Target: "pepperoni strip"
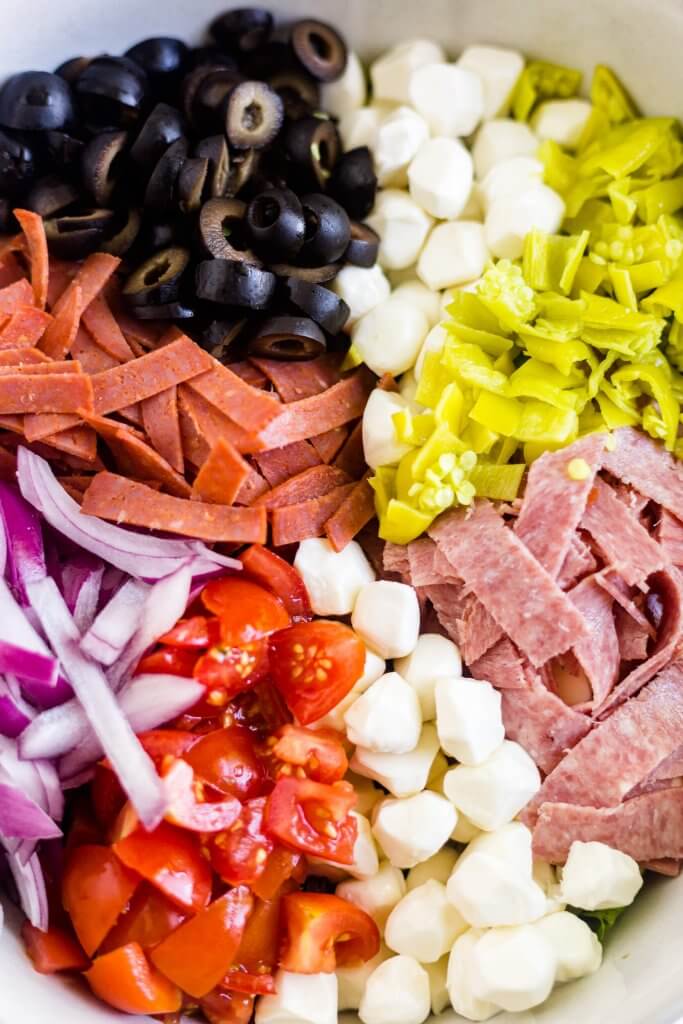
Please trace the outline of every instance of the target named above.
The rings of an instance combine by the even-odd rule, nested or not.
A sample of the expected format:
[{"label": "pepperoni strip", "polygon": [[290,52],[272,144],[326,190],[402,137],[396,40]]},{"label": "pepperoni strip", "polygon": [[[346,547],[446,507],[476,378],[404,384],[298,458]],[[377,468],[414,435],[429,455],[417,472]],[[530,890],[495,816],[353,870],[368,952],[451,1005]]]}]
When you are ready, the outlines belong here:
[{"label": "pepperoni strip", "polygon": [[22,306],[5,321],[0,332],[0,348],[11,348],[33,347],[39,342],[46,330],[53,321],[51,315],[42,310],[32,306]]},{"label": "pepperoni strip", "polygon": [[21,349],[12,349],[0,350],[0,366],[18,366],[32,364],[50,363],[49,357],[36,348],[23,348]]},{"label": "pepperoni strip", "polygon": [[192,436],[188,441],[196,457],[192,459],[186,447],[185,452],[187,458],[197,466],[201,465],[208,455],[211,448],[221,439],[228,441],[242,454],[248,454],[260,451],[263,446],[256,435],[247,431],[205,398],[191,386],[183,384],[178,388],[178,399],[181,422],[181,429]]},{"label": "pepperoni strip", "polygon": [[312,437],[341,426],[361,416],[368,396],[372,388],[372,377],[364,369],[360,369],[322,393],[286,405],[274,421],[260,433],[260,437],[266,448],[279,446]]},{"label": "pepperoni strip", "polygon": [[203,373],[211,362],[211,357],[189,338],[185,336],[137,359],[93,376],[94,406],[97,414],[104,415],[157,394],[166,389]]},{"label": "pepperoni strip", "polygon": [[265,359],[252,359],[251,363],[272,383],[284,403],[288,403],[301,400],[327,390],[339,381],[339,355],[327,354],[314,359],[299,363]]},{"label": "pepperoni strip", "polygon": [[191,488],[180,474],[176,472],[160,454],[151,447],[135,429],[102,417],[85,415],[84,419],[105,442],[110,449],[121,472],[137,480],[158,480],[170,493],[180,497],[190,497]]},{"label": "pepperoni strip", "polygon": [[353,488],[325,524],[325,533],[335,551],[341,551],[365,525],[371,521],[375,515],[374,493],[367,480],[363,479]]},{"label": "pepperoni strip", "polygon": [[27,244],[29,257],[31,262],[31,280],[35,303],[43,311],[47,301],[49,277],[49,260],[47,240],[42,217],[32,211],[21,209],[15,209],[14,214],[22,229]]},{"label": "pepperoni strip", "polygon": [[274,487],[309,468],[321,464],[321,459],[317,452],[308,441],[298,441],[280,448],[276,448],[256,455],[254,460],[269,484]]},{"label": "pepperoni strip", "polygon": [[90,378],[83,374],[76,373],[60,374],[57,380],[55,375],[37,373],[28,376],[19,372],[0,376],[0,413],[57,412],[75,412],[82,408],[93,409],[93,387]]},{"label": "pepperoni strip", "polygon": [[274,509],[272,513],[272,531],[273,545],[278,546],[296,543],[308,538],[322,536],[326,522],[337,510],[355,486],[351,484],[347,484],[336,488],[323,496],[296,504]]},{"label": "pepperoni strip", "polygon": [[47,328],[41,339],[40,347],[50,358],[57,359],[63,358],[71,349],[77,334],[82,309],[83,295],[80,285],[74,281],[65,294],[64,301],[59,303],[55,308],[55,315],[53,321]]},{"label": "pepperoni strip", "polygon": [[234,502],[251,473],[249,465],[229,442],[221,439],[214,446],[195,479],[192,490],[193,495],[200,500],[228,505]]},{"label": "pepperoni strip", "polygon": [[10,316],[23,306],[31,305],[33,301],[33,291],[28,281],[24,277],[0,290],[0,315]]},{"label": "pepperoni strip", "polygon": [[130,406],[120,412],[128,418],[137,413],[137,421],[142,423],[152,446],[180,475],[185,470],[178,410],[177,387],[173,386],[143,401],[140,406]]},{"label": "pepperoni strip", "polygon": [[189,386],[191,390],[199,394],[247,431],[258,432],[276,419],[281,407],[274,397],[248,384],[240,377],[211,357],[206,355],[212,366],[208,372],[192,380]]},{"label": "pepperoni strip", "polygon": [[105,297],[100,294],[94,298],[90,304],[83,312],[82,318],[85,325],[97,345],[118,362],[125,362],[134,358],[134,354],[113,314],[110,309]]},{"label": "pepperoni strip", "polygon": [[270,509],[275,509],[296,504],[320,497],[350,482],[345,473],[335,467],[322,465],[312,467],[282,483],[260,498],[255,504]]}]

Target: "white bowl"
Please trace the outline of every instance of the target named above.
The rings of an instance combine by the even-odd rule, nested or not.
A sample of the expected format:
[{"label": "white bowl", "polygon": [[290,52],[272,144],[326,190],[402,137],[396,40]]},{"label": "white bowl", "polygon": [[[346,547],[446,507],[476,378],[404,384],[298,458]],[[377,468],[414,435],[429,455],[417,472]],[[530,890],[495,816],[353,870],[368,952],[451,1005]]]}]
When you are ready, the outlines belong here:
[{"label": "white bowl", "polygon": [[[471,42],[514,46],[531,55],[580,67],[589,75],[595,63],[606,63],[615,69],[647,113],[678,114],[683,93],[683,0],[506,0],[319,0],[261,0],[267,7],[292,17],[314,15],[338,24],[353,47],[366,56],[402,39],[418,36],[437,39],[454,55]],[[602,969],[591,978],[560,988],[540,1010],[528,1013],[496,1016],[499,1024],[673,1024],[683,1024],[683,975],[680,965],[683,876],[676,880],[653,880],[611,937]],[[213,16],[233,3],[209,0],[0,0],[0,75],[31,68],[50,69],[73,55],[121,52],[145,36],[164,34],[196,40]],[[9,924],[0,940],[0,1024],[121,1024],[126,1020],[143,1024],[151,1019],[124,1017],[91,1000],[80,983],[35,975],[17,937],[18,916],[9,914]],[[437,1024],[455,1024],[464,1020],[451,1011],[432,1019]],[[342,1015],[341,1021],[357,1021],[353,1015]]]}]

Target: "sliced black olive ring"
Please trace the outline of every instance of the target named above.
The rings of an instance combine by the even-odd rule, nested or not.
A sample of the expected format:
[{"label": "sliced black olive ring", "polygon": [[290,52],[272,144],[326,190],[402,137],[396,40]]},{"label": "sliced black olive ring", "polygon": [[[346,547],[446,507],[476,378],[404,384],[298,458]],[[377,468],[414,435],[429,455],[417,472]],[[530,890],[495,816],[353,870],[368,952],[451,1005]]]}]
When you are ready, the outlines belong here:
[{"label": "sliced black olive ring", "polygon": [[9,76],[0,89],[0,124],[6,127],[19,130],[34,131],[58,130],[63,128],[73,121],[75,114],[71,90],[66,80],[58,75],[40,71],[28,71]]},{"label": "sliced black olive ring", "polygon": [[154,254],[135,270],[128,278],[123,286],[122,293],[128,302],[134,305],[160,305],[175,301],[178,297],[180,282],[189,262],[190,251],[181,247],[171,247]]},{"label": "sliced black olive ring", "polygon": [[240,149],[260,149],[272,142],[280,130],[284,119],[284,105],[278,93],[264,82],[256,81],[246,81],[237,86],[230,94],[227,105],[225,119],[226,133],[232,145]]},{"label": "sliced black olive ring", "polygon": [[297,255],[303,245],[305,233],[305,222],[303,208],[297,196],[289,189],[272,188],[263,191],[253,198],[249,204],[246,217],[249,230],[256,247],[267,259],[293,258]]},{"label": "sliced black olive ring", "polygon": [[227,198],[216,198],[206,202],[201,209],[199,219],[199,230],[203,245],[210,254],[218,259],[249,263],[256,266],[261,266],[261,262],[248,246],[245,217],[247,208],[245,203],[239,200]]},{"label": "sliced black olive ring", "polygon": [[362,146],[348,151],[341,156],[329,180],[328,191],[345,209],[352,219],[363,220],[373,208],[377,190],[377,182],[372,155],[368,147]]},{"label": "sliced black olive ring", "polygon": [[356,266],[367,268],[374,266],[378,255],[380,240],[379,236],[369,225],[355,221],[351,221],[351,238],[345,253],[346,261]]},{"label": "sliced black olive ring", "polygon": [[217,359],[222,361],[232,354],[231,350],[235,348],[235,343],[246,326],[248,321],[246,317],[235,321],[213,321],[203,332],[198,342]]},{"label": "sliced black olive ring", "polygon": [[79,197],[79,193],[75,185],[54,175],[49,175],[35,182],[29,191],[25,201],[27,208],[45,218],[51,217],[75,203]]},{"label": "sliced black olive ring", "polygon": [[230,50],[237,50],[243,52],[250,52],[265,42],[270,34],[273,26],[273,16],[267,9],[255,7],[230,10],[219,16],[211,23],[209,30],[213,38],[221,45]]},{"label": "sliced black olive ring", "polygon": [[189,48],[182,40],[174,37],[150,37],[139,42],[125,52],[125,56],[134,61],[147,73],[157,86],[163,85],[164,80],[170,77],[177,77],[181,72],[188,58]]},{"label": "sliced black olive ring", "polygon": [[268,308],[275,294],[277,279],[274,274],[248,263],[221,259],[214,259],[199,263],[196,274],[196,292],[198,297],[212,302],[249,308],[256,310],[263,310]]},{"label": "sliced black olive ring", "polygon": [[181,213],[192,213],[197,211],[201,205],[209,170],[209,158],[196,157],[184,160],[177,182],[178,203]]},{"label": "sliced black olive ring", "polygon": [[149,180],[145,193],[145,206],[150,209],[159,212],[170,210],[174,206],[176,184],[187,153],[187,143],[185,139],[177,139],[166,151],[157,164]]},{"label": "sliced black olive ring", "polygon": [[326,349],[326,342],[324,334],[318,325],[308,318],[281,316],[271,318],[262,325],[255,337],[251,339],[248,346],[250,355],[289,361],[302,361],[312,359],[322,354]]},{"label": "sliced black olive ring", "polygon": [[86,146],[82,155],[82,174],[84,185],[97,204],[104,205],[110,200],[120,177],[128,137],[126,132],[105,132],[94,137]]},{"label": "sliced black olive ring", "polygon": [[348,54],[345,42],[332,26],[326,23],[312,19],[304,19],[293,26],[292,33],[292,46],[299,60],[313,77],[324,82],[330,82],[340,77],[346,66]]},{"label": "sliced black olive ring", "polygon": [[154,305],[135,305],[135,315],[137,319],[181,320],[193,318],[195,314],[193,310],[179,302],[171,302],[166,304]]},{"label": "sliced black olive ring", "polygon": [[309,75],[302,70],[285,68],[268,76],[269,83],[280,96],[284,104],[285,116],[291,120],[296,120],[312,114],[320,106],[320,92],[317,82]]},{"label": "sliced black olive ring", "polygon": [[330,197],[317,192],[303,197],[301,201],[306,222],[305,240],[300,255],[301,262],[313,266],[325,265],[341,259],[346,251],[351,235],[350,221],[344,209]]},{"label": "sliced black olive ring", "polygon": [[289,300],[329,334],[336,334],[342,330],[348,319],[350,312],[349,306],[343,299],[328,289],[319,285],[304,281],[300,278],[290,277],[285,282],[288,292]]},{"label": "sliced black olive ring", "polygon": [[161,157],[171,144],[184,136],[185,123],[180,111],[166,103],[160,102],[154,107],[142,126],[131,148],[130,155],[132,160],[143,167],[152,168]]},{"label": "sliced black olive ring", "polygon": [[137,120],[144,103],[147,81],[144,71],[135,62],[124,57],[103,56],[95,58],[88,64],[75,83],[75,90],[84,107],[87,121],[102,128],[124,128]]},{"label": "sliced black olive ring", "polygon": [[116,232],[101,243],[101,250],[115,256],[122,256],[129,250],[136,240],[141,228],[141,215],[137,209],[131,208],[127,213],[125,220]]},{"label": "sliced black olive ring", "polygon": [[341,262],[334,262],[329,264],[315,267],[307,267],[284,263],[269,264],[269,269],[279,277],[286,278],[294,277],[312,284],[323,284],[332,281],[339,272],[342,266]]},{"label": "sliced black olive ring", "polygon": [[197,144],[194,156],[208,159],[209,163],[208,178],[208,192],[213,197],[221,197],[228,192],[228,185],[231,174],[231,163],[229,150],[225,138],[221,135],[215,135],[202,140]]},{"label": "sliced black olive ring", "polygon": [[225,68],[217,68],[204,76],[195,91],[189,116],[196,131],[200,134],[206,134],[223,129],[225,121],[225,109],[230,95],[237,86],[244,81],[244,77],[237,69]]},{"label": "sliced black olive ring", "polygon": [[45,220],[45,232],[51,252],[60,259],[81,259],[98,249],[109,230],[115,223],[115,216],[112,210],[99,209]]},{"label": "sliced black olive ring", "polygon": [[313,189],[324,188],[331,177],[340,154],[341,142],[337,128],[331,120],[310,116],[291,122],[284,132],[283,140],[286,157],[291,168],[293,180],[303,188]]}]

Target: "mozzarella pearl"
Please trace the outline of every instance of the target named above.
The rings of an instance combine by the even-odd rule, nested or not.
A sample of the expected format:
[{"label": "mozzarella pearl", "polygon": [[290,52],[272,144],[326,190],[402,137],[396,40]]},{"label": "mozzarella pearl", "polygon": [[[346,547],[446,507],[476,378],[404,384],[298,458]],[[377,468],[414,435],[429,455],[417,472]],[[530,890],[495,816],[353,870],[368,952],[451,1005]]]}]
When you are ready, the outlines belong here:
[{"label": "mozzarella pearl", "polygon": [[415,400],[418,385],[412,369],[402,375],[399,386],[400,392],[403,398],[407,400],[416,410],[420,410],[424,408],[418,404]]},{"label": "mozzarella pearl", "polygon": [[414,589],[406,584],[390,581],[378,581],[368,584],[359,592],[352,615],[352,627],[369,647],[385,659],[404,657],[415,649],[419,635],[420,613],[417,597]]},{"label": "mozzarella pearl", "polygon": [[501,745],[505,734],[501,712],[501,695],[487,682],[455,676],[441,678],[436,682],[435,695],[437,728],[441,745],[446,753],[466,765],[475,766],[487,761]]},{"label": "mozzarella pearl", "polygon": [[544,861],[534,858],[532,875],[534,880],[540,887],[543,891],[546,897],[546,914],[552,914],[565,909],[565,905],[560,898],[560,888],[556,872],[554,866]]},{"label": "mozzarella pearl", "polygon": [[488,46],[470,46],[465,49],[458,61],[458,66],[465,68],[477,74],[482,82],[484,94],[484,119],[489,119],[502,116],[507,112],[515,85],[524,68],[524,58],[519,52],[510,49]]},{"label": "mozzarella pearl", "polygon": [[637,862],[631,857],[600,842],[585,842],[575,841],[571,846],[567,860],[562,872],[561,885],[561,898],[569,905],[588,910],[601,910],[630,905],[644,883]]},{"label": "mozzarella pearl", "polygon": [[378,953],[371,959],[357,966],[337,967],[336,972],[338,984],[338,1011],[353,1010],[358,1010],[369,977],[379,965],[393,955],[383,943]]},{"label": "mozzarella pearl", "polygon": [[574,98],[552,100],[542,103],[535,112],[531,120],[531,126],[540,140],[551,140],[561,145],[571,149],[575,148],[578,144],[587,121],[592,111],[592,106],[588,101]]},{"label": "mozzarella pearl", "polygon": [[517,1012],[530,1009],[545,1001],[552,990],[555,978],[556,961],[552,945],[537,929],[527,924],[512,928],[493,928],[479,938],[472,951],[472,963],[474,974],[474,990],[478,998],[494,1003],[508,1011]]},{"label": "mozzarella pearl", "polygon": [[471,135],[484,114],[484,93],[481,79],[473,72],[461,66],[444,63],[434,63],[422,67],[413,72],[410,79],[409,92],[413,106],[426,121],[433,135],[451,137]]},{"label": "mozzarella pearl", "polygon": [[355,808],[358,813],[366,816],[370,816],[375,806],[384,796],[382,790],[373,784],[372,780],[351,771],[348,771],[344,779],[352,784],[355,792],[357,800]]},{"label": "mozzarella pearl", "polygon": [[339,884],[336,889],[336,894],[342,898],[365,910],[375,921],[379,927],[383,928],[390,913],[406,892],[406,885],[403,873],[387,861],[380,863],[379,871],[371,879],[346,881]]},{"label": "mozzarella pearl", "polygon": [[485,235],[487,244],[493,255],[499,258],[517,259],[522,255],[525,238],[531,230],[536,229],[552,234],[558,231],[564,218],[565,206],[560,195],[544,184],[532,184],[523,193],[496,200],[487,211],[485,223]]},{"label": "mozzarella pearl", "polygon": [[477,134],[472,150],[472,156],[477,179],[481,181],[495,164],[513,157],[535,155],[539,145],[538,139],[526,124],[511,119],[504,118],[488,121],[482,125]]},{"label": "mozzarella pearl", "polygon": [[408,301],[420,308],[427,318],[431,328],[438,323],[441,318],[441,312],[440,295],[426,286],[415,277],[411,278],[398,284],[392,295]]},{"label": "mozzarella pearl", "polygon": [[556,961],[556,970],[555,981],[566,982],[594,973],[600,966],[602,961],[602,948],[597,937],[587,924],[574,914],[565,911],[549,914],[533,925],[552,946]]},{"label": "mozzarella pearl", "polygon": [[375,146],[380,123],[386,113],[380,106],[372,105],[348,111],[341,116],[338,127],[345,151],[365,146],[373,150]]},{"label": "mozzarella pearl", "polygon": [[397,376],[413,367],[429,329],[427,318],[421,310],[407,301],[392,297],[374,308],[356,323],[352,332],[353,346],[364,363],[378,376],[387,373]]},{"label": "mozzarella pearl", "polygon": [[[540,774],[534,762],[519,744],[506,740],[499,744],[486,760],[472,764],[461,764],[446,774],[444,781],[445,795],[478,827],[488,831],[495,831],[514,819],[541,786]],[[456,729],[455,714],[460,712],[460,722],[463,723],[462,702],[454,702],[449,698],[449,720]],[[469,734],[470,747],[463,745],[464,752],[477,759],[485,747],[477,748]],[[437,724],[441,696],[447,684],[441,682],[437,688]],[[502,735],[499,730],[490,732],[489,743]],[[478,713],[483,717],[489,713],[482,708]],[[467,732],[467,726],[462,726],[461,736]]]},{"label": "mozzarella pearl", "polygon": [[377,264],[370,268],[363,268],[347,264],[338,273],[332,285],[332,290],[346,302],[350,310],[349,316],[346,327],[350,327],[378,305],[388,299],[391,293],[390,285],[381,267]]},{"label": "mozzarella pearl", "polygon": [[430,989],[431,1009],[433,1014],[438,1015],[442,1013],[450,1003],[448,992],[447,983],[448,955],[444,955],[440,960],[435,963],[424,964],[423,966],[429,977]]},{"label": "mozzarella pearl", "polygon": [[431,880],[436,880],[445,886],[458,859],[458,852],[452,846],[445,846],[442,850],[409,871],[406,881],[408,893]]},{"label": "mozzarella pearl", "polygon": [[[438,324],[430,330],[424,341],[415,363],[414,370],[415,377],[419,381],[422,374],[425,358],[429,352],[442,352],[449,334],[441,324]],[[449,298],[449,303],[453,301]]]},{"label": "mozzarella pearl", "polygon": [[472,188],[473,174],[472,157],[463,144],[456,139],[437,137],[424,143],[408,168],[408,179],[410,192],[415,201],[428,213],[437,218],[450,219],[458,217],[466,205]]},{"label": "mozzarella pearl", "polygon": [[473,281],[481,276],[489,258],[483,225],[475,221],[458,221],[439,223],[430,233],[418,260],[417,271],[420,278],[428,287],[436,291]]},{"label": "mozzarella pearl", "polygon": [[447,800],[428,789],[413,796],[402,799],[386,799],[376,806],[373,828],[373,834],[394,867],[411,868],[433,856],[447,841],[455,826],[457,816],[454,806]]},{"label": "mozzarella pearl", "polygon": [[[412,266],[417,259],[432,224],[432,219],[414,201],[407,192],[397,189],[388,189],[379,193],[372,213],[367,219],[367,223],[380,235],[380,245],[378,253],[378,260],[385,269],[400,269]],[[398,289],[392,293],[392,299],[398,296]]]},{"label": "mozzarella pearl", "polygon": [[429,137],[429,128],[425,120],[411,107],[401,106],[387,114],[378,124],[373,153],[374,166],[380,186],[404,186],[407,182],[406,173],[409,164]]},{"label": "mozzarella pearl", "polygon": [[430,1014],[430,991],[429,978],[426,972],[416,960],[408,956],[395,956],[380,964],[369,978],[359,1008],[359,1016],[363,1024],[421,1024]]},{"label": "mozzarella pearl", "polygon": [[449,951],[458,935],[467,930],[468,926],[456,909],[448,900],[445,885],[433,879],[407,893],[392,911],[386,923],[385,938],[387,945],[397,953],[413,957],[421,963],[434,963]]},{"label": "mozzarella pearl", "polygon": [[398,673],[392,672],[384,675],[350,706],[345,715],[346,730],[349,741],[375,752],[390,754],[404,754],[415,749],[420,738],[421,718],[418,700],[414,690]]},{"label": "mozzarella pearl", "polygon": [[395,660],[394,668],[416,689],[421,706],[424,721],[433,720],[436,714],[435,689],[438,678],[449,676],[460,677],[462,669],[462,661],[458,647],[451,640],[438,634],[425,633],[420,635],[415,648],[408,656]]},{"label": "mozzarella pearl", "polygon": [[453,946],[449,957],[447,971],[447,983],[449,998],[454,1010],[470,1021],[485,1021],[499,1012],[500,1007],[489,1001],[485,1001],[475,994],[474,987],[475,982],[473,962],[473,954],[482,932],[471,928],[458,938]]},{"label": "mozzarella pearl", "polygon": [[302,974],[279,970],[275,976],[276,994],[261,997],[256,1004],[255,1024],[337,1024],[337,981],[334,973]]},{"label": "mozzarella pearl", "polygon": [[481,830],[475,826],[467,816],[459,811],[456,826],[451,837],[454,841],[465,844],[468,844],[482,834]]},{"label": "mozzarella pearl", "polygon": [[543,177],[543,164],[533,156],[516,156],[497,163],[491,168],[478,187],[478,192],[484,211],[499,199],[513,198],[533,183],[542,183]]},{"label": "mozzarella pearl", "polygon": [[345,727],[344,714],[360,695],[366,691],[368,687],[383,675],[386,667],[385,661],[373,652],[366,648],[363,674],[344,698],[324,716],[306,726],[310,729],[331,728],[343,733]]},{"label": "mozzarella pearl", "polygon": [[397,440],[393,416],[410,408],[410,404],[402,395],[376,388],[371,393],[364,410],[362,422],[362,437],[365,461],[371,468],[398,463],[402,457],[411,450],[410,446]]},{"label": "mozzarella pearl", "polygon": [[442,61],[445,57],[441,47],[432,41],[418,39],[400,43],[385,53],[370,66],[370,75],[374,97],[379,100],[387,100],[397,103],[410,103],[409,87],[412,73],[420,67]]},{"label": "mozzarella pearl", "polygon": [[423,790],[427,784],[432,765],[439,749],[439,741],[433,726],[425,726],[416,747],[410,752],[401,754],[379,753],[361,746],[357,746],[351,761],[351,767],[360,775],[374,780],[387,789],[393,796],[404,797],[413,795]]},{"label": "mozzarella pearl", "polygon": [[374,581],[376,575],[359,544],[353,540],[340,552],[336,552],[327,539],[311,538],[300,543],[293,565],[301,575],[308,593],[312,609],[317,615],[326,616],[330,615],[339,616],[350,614],[358,594],[365,584]]},{"label": "mozzarella pearl", "polygon": [[336,80],[323,86],[321,96],[321,104],[323,109],[337,118],[341,118],[351,112],[362,108],[366,100],[366,83],[364,69],[356,53],[351,50],[348,54],[346,66],[341,76]]}]

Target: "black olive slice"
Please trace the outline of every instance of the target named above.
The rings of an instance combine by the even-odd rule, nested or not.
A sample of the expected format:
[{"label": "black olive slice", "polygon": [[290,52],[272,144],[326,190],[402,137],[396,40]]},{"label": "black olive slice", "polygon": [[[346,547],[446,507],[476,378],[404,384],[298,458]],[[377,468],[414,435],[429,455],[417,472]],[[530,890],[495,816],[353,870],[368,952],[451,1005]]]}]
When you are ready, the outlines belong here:
[{"label": "black olive slice", "polygon": [[351,221],[351,239],[347,247],[345,254],[346,261],[356,266],[368,268],[375,265],[377,259],[380,241],[379,235],[367,224]]},{"label": "black olive slice", "polygon": [[166,151],[157,164],[149,180],[145,193],[145,207],[160,212],[169,211],[174,204],[176,183],[187,153],[187,143],[185,139],[177,139]]},{"label": "black olive slice", "polygon": [[13,137],[8,133],[0,130],[0,192],[7,195],[26,185],[33,177],[35,168],[33,152],[26,143]]},{"label": "black olive slice", "polygon": [[74,85],[76,80],[85,69],[90,62],[91,57],[79,56],[67,60],[63,62],[55,69],[54,74],[59,76],[65,80],[69,85]]},{"label": "black olive slice", "polygon": [[58,130],[63,128],[73,121],[75,114],[70,85],[59,75],[41,71],[27,71],[10,76],[0,88],[0,124],[18,130],[37,131]]},{"label": "black olive slice", "polygon": [[190,113],[192,123],[197,133],[201,135],[208,134],[224,129],[226,104],[230,95],[237,86],[244,81],[244,77],[238,70],[227,68],[218,68],[211,71],[202,78],[193,96]]},{"label": "black olive slice", "polygon": [[82,213],[45,220],[45,230],[51,252],[59,258],[68,259],[80,259],[99,249],[107,230],[115,223],[115,216],[112,211],[99,209]]},{"label": "black olive slice", "polygon": [[94,137],[85,147],[82,157],[82,171],[83,183],[97,204],[103,205],[109,201],[120,177],[124,153],[128,137],[126,132],[108,132]]},{"label": "black olive slice", "polygon": [[185,241],[184,234],[178,221],[162,221],[154,223],[147,222],[143,225],[140,237],[141,254],[152,252],[180,244]]},{"label": "black olive slice", "polygon": [[307,282],[295,277],[289,277],[285,283],[290,301],[324,329],[328,334],[336,334],[342,330],[350,314],[350,309],[345,301],[327,288]]},{"label": "black olive slice", "polygon": [[153,86],[158,90],[173,84],[182,72],[189,54],[189,47],[181,40],[174,37],[151,37],[141,41],[126,51],[125,56],[134,61],[147,73]]},{"label": "black olive slice", "polygon": [[147,84],[147,78],[142,68],[133,61],[123,57],[101,56],[91,61],[76,81],[75,90],[78,95],[87,123],[104,128],[126,128],[136,121],[144,104]]},{"label": "black olive slice", "polygon": [[342,268],[341,262],[336,262],[317,267],[305,267],[291,264],[281,263],[270,264],[269,269],[279,277],[286,278],[294,277],[312,284],[323,284],[332,281]]},{"label": "black olive slice", "polygon": [[246,262],[256,266],[261,266],[261,262],[248,247],[248,235],[245,222],[246,204],[240,200],[228,198],[215,198],[206,202],[202,207],[199,218],[199,230],[202,242],[208,253],[219,259]]},{"label": "black olive slice", "polygon": [[181,279],[188,265],[190,257],[189,250],[179,247],[171,247],[156,253],[150,257],[130,275],[123,286],[122,293],[126,300],[133,305],[157,305],[173,302],[177,299]]},{"label": "black olive slice", "polygon": [[368,147],[362,146],[345,152],[340,158],[330,178],[327,190],[346,210],[350,217],[356,220],[362,220],[373,209],[377,190],[377,182],[372,155]]},{"label": "black olive slice", "polygon": [[218,44],[229,50],[236,50],[244,53],[255,49],[266,41],[271,32],[273,25],[273,16],[268,10],[256,7],[254,8],[239,8],[227,11],[213,20],[208,30]]},{"label": "black olive slice", "polygon": [[101,250],[116,256],[123,256],[131,247],[134,243],[139,233],[141,225],[141,217],[138,210],[131,208],[128,212],[125,221],[119,229],[113,234],[101,242]]},{"label": "black olive slice", "polygon": [[312,114],[320,106],[320,91],[317,83],[312,77],[302,70],[296,69],[282,69],[269,76],[268,81],[282,99],[286,117],[293,121]]},{"label": "black olive slice", "polygon": [[139,319],[166,320],[181,320],[193,318],[195,314],[193,310],[179,302],[170,302],[170,303],[155,305],[135,305],[135,317]]},{"label": "black olive slice", "polygon": [[63,170],[74,170],[81,160],[85,144],[82,140],[60,131],[45,132],[42,140],[46,156],[51,162],[54,169]]},{"label": "black olive slice", "polygon": [[225,138],[221,135],[214,135],[199,142],[195,150],[195,156],[208,159],[209,163],[209,192],[212,197],[219,197],[228,193],[228,184],[231,167],[230,155]]},{"label": "black olive slice", "polygon": [[243,190],[248,183],[253,181],[259,166],[261,151],[250,149],[232,153],[230,171],[225,186],[224,193],[228,196],[236,196]]},{"label": "black olive slice", "polygon": [[190,49],[188,57],[187,64],[188,70],[193,70],[199,67],[206,65],[229,67],[236,69],[237,65],[236,61],[233,55],[227,53],[218,46],[210,45],[204,45]]},{"label": "black olive slice", "polygon": [[305,240],[300,255],[301,262],[313,266],[324,265],[341,259],[346,251],[351,235],[350,221],[344,209],[330,197],[317,192],[303,197],[301,201],[306,222]]},{"label": "black olive slice", "polygon": [[326,349],[326,342],[324,334],[320,327],[310,319],[301,317],[279,316],[267,320],[260,328],[255,337],[250,340],[248,348],[250,355],[280,360],[295,361],[310,360],[322,354]]},{"label": "black olive slice", "polygon": [[260,149],[272,142],[280,130],[284,119],[284,108],[282,100],[275,90],[262,81],[246,81],[237,86],[231,93],[227,104],[225,120],[226,133],[232,145],[239,149]]},{"label": "black olive slice", "polygon": [[340,77],[346,66],[348,53],[345,42],[332,26],[326,23],[312,19],[304,19],[293,26],[291,38],[292,46],[297,57],[309,73],[319,81],[330,82]]},{"label": "black olive slice", "polygon": [[182,213],[192,213],[200,208],[209,169],[209,163],[208,158],[189,158],[183,164],[178,179],[177,188],[179,207]]},{"label": "black olive slice", "polygon": [[248,263],[221,259],[214,259],[199,263],[196,274],[196,292],[198,297],[213,302],[261,310],[267,309],[274,296],[277,280],[274,274]]},{"label": "black olive slice", "polygon": [[171,144],[184,136],[185,123],[182,114],[174,107],[162,102],[157,104],[150,113],[139,132],[131,148],[130,155],[132,160],[141,166],[150,168],[154,166]]},{"label": "black olive slice", "polygon": [[231,356],[234,360],[233,351],[235,347],[235,343],[243,331],[248,322],[245,317],[236,321],[213,321],[203,332],[199,339],[199,344],[220,361],[228,361]]},{"label": "black olive slice", "polygon": [[297,255],[304,243],[305,225],[303,209],[298,197],[289,189],[271,188],[262,192],[251,200],[247,209],[246,219],[249,231],[256,247],[267,259],[291,259]]},{"label": "black olive slice", "polygon": [[26,198],[26,207],[44,218],[51,217],[77,201],[79,197],[79,191],[73,184],[54,175],[49,175],[35,182],[29,191]]},{"label": "black olive slice", "polygon": [[338,160],[341,149],[341,141],[336,127],[332,121],[311,116],[290,122],[283,135],[283,143],[286,156],[293,178],[302,189],[325,188]]}]

